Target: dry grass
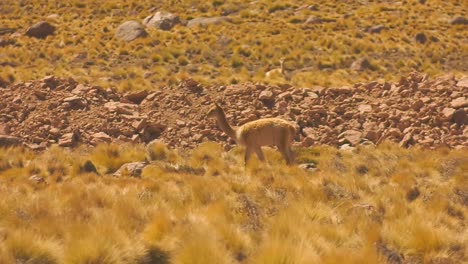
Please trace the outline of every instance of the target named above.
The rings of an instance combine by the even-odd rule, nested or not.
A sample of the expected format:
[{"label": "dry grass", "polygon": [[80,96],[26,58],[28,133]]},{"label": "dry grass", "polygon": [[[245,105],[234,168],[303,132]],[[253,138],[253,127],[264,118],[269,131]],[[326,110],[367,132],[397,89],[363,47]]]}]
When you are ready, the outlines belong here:
[{"label": "dry grass", "polygon": [[[253,2],[248,0],[212,1],[158,1],[115,0],[102,3],[93,0],[75,1],[23,1],[5,0],[0,3],[0,14],[1,26],[23,32],[30,26],[40,20],[48,20],[58,28],[54,35],[42,40],[22,36],[13,38],[13,44],[1,48],[0,62],[4,64],[0,77],[7,81],[23,81],[40,78],[49,74],[75,77],[81,82],[89,82],[106,87],[115,86],[122,90],[151,89],[176,83],[187,76],[209,84],[217,83],[222,84],[250,81],[285,82],[283,78],[272,80],[265,79],[265,72],[278,66],[279,57],[291,59],[285,67],[292,72],[290,83],[297,86],[328,85],[339,85],[379,79],[394,80],[415,69],[435,76],[446,72],[463,73],[468,72],[467,39],[463,25],[453,26],[448,23],[454,17],[468,13],[467,6],[461,1],[426,1],[425,5],[415,1],[314,1],[315,8],[307,8],[303,1],[296,0],[280,1],[262,0]],[[149,37],[129,43],[124,43],[114,38],[115,29],[126,20],[141,20],[151,14],[150,9],[154,7],[177,14],[184,20],[202,16],[218,16],[224,13],[230,14],[233,23],[190,28],[178,26],[169,31],[148,29]],[[352,72],[349,67],[353,61],[363,57],[369,58],[373,68],[361,72]],[[387,28],[378,34],[371,34],[365,29],[381,24]],[[309,16],[320,17],[324,22],[320,24],[303,24]],[[422,44],[415,42],[416,33],[425,33],[428,42]],[[59,14],[58,18],[46,18],[52,14]]]},{"label": "dry grass", "polygon": [[[191,153],[178,153],[158,143],[146,149],[137,145],[102,145],[95,149],[79,148],[74,151],[56,148],[37,154],[18,148],[0,150],[0,263],[383,263],[400,260],[416,263],[460,263],[466,260],[467,230],[468,156],[466,150],[446,150],[401,149],[389,142],[376,147],[360,147],[354,152],[346,152],[323,146],[307,149],[297,149],[299,160],[317,162],[318,171],[309,172],[296,167],[286,167],[277,151],[265,151],[269,164],[260,163],[254,158],[247,168],[243,167],[241,150],[237,149],[227,153],[217,144],[205,143]],[[128,177],[114,178],[108,175],[124,162],[143,160],[146,156],[151,162],[143,171],[142,179]],[[87,159],[94,163],[101,175],[79,171]],[[32,175],[40,175],[47,183],[37,183],[28,178]]]}]

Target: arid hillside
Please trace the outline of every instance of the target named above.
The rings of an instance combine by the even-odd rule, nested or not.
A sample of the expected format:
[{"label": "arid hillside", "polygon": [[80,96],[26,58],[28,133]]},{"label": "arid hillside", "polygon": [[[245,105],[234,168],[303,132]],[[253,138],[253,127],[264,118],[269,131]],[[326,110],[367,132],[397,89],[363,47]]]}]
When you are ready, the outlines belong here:
[{"label": "arid hillside", "polygon": [[[212,0],[145,1],[127,0],[101,1],[91,0],[0,0],[0,264],[381,264],[468,264],[468,34],[468,6],[465,1],[419,0],[388,1]],[[254,156],[245,164],[245,149],[225,134],[206,114],[216,102],[225,110],[227,122],[236,127],[260,118],[277,117],[291,122],[297,129],[292,147],[295,162],[289,167],[279,152],[265,145],[265,163]],[[292,132],[269,133],[277,139]]]},{"label": "arid hillside", "polygon": [[[120,90],[132,90],[151,89],[177,83],[188,76],[202,83],[223,85],[253,81],[276,83],[288,82],[298,87],[341,85],[378,80],[398,81],[399,76],[414,71],[424,72],[432,76],[448,73],[466,73],[468,69],[468,38],[466,33],[468,8],[465,1],[420,0],[400,1],[304,1],[295,0],[279,1],[264,0],[194,1],[140,1],[132,0],[96,1],[92,0],[76,1],[41,0],[35,1],[2,0],[0,4],[0,76],[3,84],[40,79],[47,75],[76,78],[80,83],[87,82],[106,87],[116,87]],[[266,76],[267,71],[280,68],[280,58],[284,58],[285,73]]]}]

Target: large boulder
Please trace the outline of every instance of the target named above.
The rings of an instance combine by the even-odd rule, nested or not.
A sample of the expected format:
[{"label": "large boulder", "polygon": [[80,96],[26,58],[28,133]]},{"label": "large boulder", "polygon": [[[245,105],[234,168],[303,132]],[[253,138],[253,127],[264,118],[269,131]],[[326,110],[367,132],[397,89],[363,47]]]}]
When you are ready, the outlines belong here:
[{"label": "large boulder", "polygon": [[115,35],[115,37],[121,40],[129,42],[134,40],[138,38],[145,37],[148,35],[144,28],[139,22],[135,21],[126,21],[117,28]]},{"label": "large boulder", "polygon": [[143,24],[147,26],[148,27],[154,27],[163,30],[168,30],[172,29],[175,25],[180,24],[181,24],[180,18],[178,16],[168,12],[160,11],[152,15],[147,17],[143,20]]},{"label": "large boulder", "polygon": [[32,37],[39,38],[45,38],[50,35],[53,34],[56,29],[54,26],[47,22],[43,21],[41,21],[32,26],[26,31],[25,35]]}]

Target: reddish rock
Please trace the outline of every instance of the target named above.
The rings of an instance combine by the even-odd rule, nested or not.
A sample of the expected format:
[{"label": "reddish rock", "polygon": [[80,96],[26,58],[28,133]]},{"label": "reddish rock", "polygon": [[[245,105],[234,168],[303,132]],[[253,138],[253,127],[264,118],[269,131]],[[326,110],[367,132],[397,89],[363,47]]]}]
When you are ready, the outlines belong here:
[{"label": "reddish rock", "polygon": [[104,132],[97,132],[99,133],[95,133],[90,137],[92,138],[91,143],[94,144],[105,143],[109,143],[113,140],[112,139],[109,135]]},{"label": "reddish rock", "polygon": [[20,145],[21,143],[21,139],[17,137],[13,136],[5,135],[0,135],[0,147],[6,147]]},{"label": "reddish rock", "polygon": [[104,107],[108,109],[108,111],[113,112],[120,114],[132,115],[136,115],[137,112],[138,114],[138,106],[133,104],[122,103],[118,102],[108,102],[104,104]]},{"label": "reddish rock", "polygon": [[339,135],[338,137],[352,144],[353,145],[357,145],[359,144],[362,137],[362,133],[358,131],[354,130],[347,130]]},{"label": "reddish rock", "polygon": [[132,127],[137,131],[139,131],[143,129],[146,125],[147,124],[146,119],[141,119],[143,120],[137,120],[132,122]]},{"label": "reddish rock", "polygon": [[360,105],[359,104],[358,109],[361,113],[369,112],[372,112],[372,106],[367,104],[362,104],[364,105]]},{"label": "reddish rock", "polygon": [[79,135],[76,133],[67,133],[63,135],[62,136],[58,142],[59,146],[66,147],[71,147],[75,146],[79,138]]},{"label": "reddish rock", "polygon": [[442,113],[442,114],[447,120],[451,120],[453,116],[454,112],[455,114],[455,109],[451,108],[444,108],[441,113]]},{"label": "reddish rock", "polygon": [[259,99],[263,101],[272,101],[273,99],[273,95],[272,91],[266,90],[265,90],[261,92],[259,96]]},{"label": "reddish rock", "polygon": [[128,93],[123,97],[126,99],[131,102],[136,104],[140,104],[148,95],[148,91],[144,90],[141,91]]},{"label": "reddish rock", "polygon": [[458,109],[459,108],[467,107],[468,105],[468,98],[464,97],[459,97],[459,98],[452,100],[450,104],[452,108]]},{"label": "reddish rock", "polygon": [[468,76],[466,76],[462,78],[457,82],[457,86],[460,87],[466,87],[464,88],[468,87]]}]

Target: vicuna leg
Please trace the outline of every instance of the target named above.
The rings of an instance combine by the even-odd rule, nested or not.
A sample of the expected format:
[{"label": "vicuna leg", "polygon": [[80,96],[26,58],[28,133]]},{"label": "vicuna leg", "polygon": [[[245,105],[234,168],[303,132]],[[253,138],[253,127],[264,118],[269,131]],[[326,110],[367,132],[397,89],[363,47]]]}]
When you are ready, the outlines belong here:
[{"label": "vicuna leg", "polygon": [[249,160],[251,155],[253,151],[253,148],[249,147],[246,147],[245,154],[245,166],[247,166],[248,160]]},{"label": "vicuna leg", "polygon": [[257,147],[255,150],[256,153],[258,158],[259,158],[260,161],[265,161],[265,158],[262,150],[261,147]]},{"label": "vicuna leg", "polygon": [[293,161],[293,154],[290,145],[289,139],[287,134],[284,134],[282,138],[280,143],[277,146],[279,151],[280,151],[284,158],[287,164],[287,165],[291,165]]}]

